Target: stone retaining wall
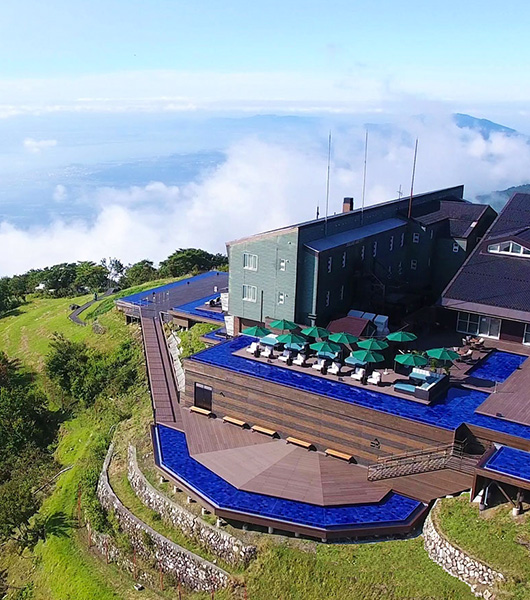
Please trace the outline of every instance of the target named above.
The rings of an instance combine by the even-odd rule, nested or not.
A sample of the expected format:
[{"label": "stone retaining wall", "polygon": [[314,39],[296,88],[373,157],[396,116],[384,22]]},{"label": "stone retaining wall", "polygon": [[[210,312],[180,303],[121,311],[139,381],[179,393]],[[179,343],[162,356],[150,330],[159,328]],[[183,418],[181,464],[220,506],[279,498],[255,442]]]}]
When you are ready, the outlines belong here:
[{"label": "stone retaining wall", "polygon": [[494,599],[492,588],[496,582],[504,580],[504,576],[486,565],[470,557],[464,552],[450,543],[436,528],[430,512],[425,522],[423,532],[425,549],[431,559],[438,564],[448,573],[470,586],[473,593],[477,596],[490,600]]},{"label": "stone retaining wall", "polygon": [[208,551],[223,559],[227,563],[235,565],[246,565],[256,557],[257,551],[254,545],[245,545],[242,541],[226,532],[211,525],[194,515],[181,506],[173,502],[158,491],[148,482],[138,466],[135,447],[129,445],[128,458],[128,478],[131,486],[140,500],[151,509],[160,515],[162,519],[180,530],[187,536],[191,538]]},{"label": "stone retaining wall", "polygon": [[149,561],[154,559],[163,572],[170,574],[187,587],[195,591],[205,591],[210,592],[226,586],[230,583],[230,575],[222,569],[174,543],[158,533],[127,510],[113,491],[108,478],[108,469],[113,453],[113,444],[111,444],[105,460],[98,484],[97,493],[102,506],[108,511],[114,514],[121,528],[128,536],[138,555]]}]

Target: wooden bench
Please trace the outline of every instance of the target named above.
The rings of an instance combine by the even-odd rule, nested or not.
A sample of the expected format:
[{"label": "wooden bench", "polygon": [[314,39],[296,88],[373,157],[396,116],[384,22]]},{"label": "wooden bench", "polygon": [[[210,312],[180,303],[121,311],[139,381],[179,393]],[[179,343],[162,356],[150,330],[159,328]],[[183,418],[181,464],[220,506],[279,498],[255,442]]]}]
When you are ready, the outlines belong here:
[{"label": "wooden bench", "polygon": [[226,415],[222,418],[224,422],[239,426],[239,427],[244,428],[248,427],[248,425],[245,421]]},{"label": "wooden bench", "polygon": [[190,412],[191,412],[203,415],[209,417],[213,415],[212,411],[198,407],[199,406],[191,406],[190,408]]},{"label": "wooden bench", "polygon": [[276,431],[257,425],[253,425],[251,428],[253,431],[267,435],[273,437],[279,437],[279,435]]},{"label": "wooden bench", "polygon": [[299,446],[309,450],[309,449],[314,448],[314,444],[311,443],[297,438],[291,437],[287,437],[286,439],[287,443],[291,443],[291,444]]},{"label": "wooden bench", "polygon": [[353,460],[353,455],[352,455],[342,452],[329,448],[328,447],[325,451],[326,456],[331,456],[337,458],[350,462]]}]

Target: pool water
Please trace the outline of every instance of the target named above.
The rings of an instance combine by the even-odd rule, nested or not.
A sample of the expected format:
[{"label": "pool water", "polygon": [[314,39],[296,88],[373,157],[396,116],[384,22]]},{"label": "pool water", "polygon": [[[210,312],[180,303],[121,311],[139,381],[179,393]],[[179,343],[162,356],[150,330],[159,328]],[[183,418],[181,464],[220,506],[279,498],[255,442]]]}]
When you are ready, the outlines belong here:
[{"label": "pool water", "polygon": [[522,355],[500,351],[493,351],[483,360],[471,369],[467,374],[476,378],[499,383],[506,381],[517,369],[519,369],[527,357]]}]

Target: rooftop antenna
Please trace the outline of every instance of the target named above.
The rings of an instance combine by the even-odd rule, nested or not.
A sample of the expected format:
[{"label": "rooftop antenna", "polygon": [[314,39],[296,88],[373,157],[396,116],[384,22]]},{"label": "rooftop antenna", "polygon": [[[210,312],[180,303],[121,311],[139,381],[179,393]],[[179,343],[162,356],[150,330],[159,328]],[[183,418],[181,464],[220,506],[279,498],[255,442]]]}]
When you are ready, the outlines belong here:
[{"label": "rooftop antenna", "polygon": [[418,138],[416,138],[414,155],[412,175],[411,182],[411,188],[409,202],[408,212],[408,216],[409,220],[411,218],[412,208],[413,193],[415,173],[416,167],[417,152],[418,146]]},{"label": "rooftop antenna", "polygon": [[365,140],[364,162],[363,177],[362,195],[361,208],[361,225],[363,222],[364,211],[365,201],[366,182],[367,164],[367,158],[368,136],[368,129],[366,129]]},{"label": "rooftop antenna", "polygon": [[330,177],[330,167],[331,151],[331,147],[332,135],[330,129],[329,133],[328,144],[328,152],[327,175],[326,196],[325,219],[325,237],[327,234],[327,224],[329,204]]}]

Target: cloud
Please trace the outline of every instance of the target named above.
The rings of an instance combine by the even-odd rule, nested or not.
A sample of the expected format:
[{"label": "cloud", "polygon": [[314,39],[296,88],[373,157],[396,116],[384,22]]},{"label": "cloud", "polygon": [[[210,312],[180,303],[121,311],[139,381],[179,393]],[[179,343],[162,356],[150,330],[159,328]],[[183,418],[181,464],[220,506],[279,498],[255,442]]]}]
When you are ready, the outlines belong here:
[{"label": "cloud", "polygon": [[53,147],[57,146],[57,140],[53,139],[36,140],[32,138],[27,138],[23,141],[23,145],[26,150],[31,153],[36,154],[40,153],[42,150]]},{"label": "cloud", "polygon": [[52,197],[55,202],[59,203],[63,202],[68,199],[68,194],[67,189],[64,185],[60,184],[59,184],[55,186]]},{"label": "cloud", "polygon": [[[5,222],[0,225],[0,247],[14,250],[0,253],[0,274],[11,274],[64,261],[97,260],[104,256],[114,256],[131,263],[146,258],[159,262],[179,247],[201,247],[214,252],[223,251],[225,241],[315,217],[317,203],[323,216],[326,193],[327,135],[323,133],[322,138],[308,142],[306,137],[282,145],[264,142],[252,137],[238,142],[228,149],[226,162],[203,178],[182,186],[171,186],[159,181],[125,188],[103,187],[87,193],[83,200],[97,207],[97,216],[93,222],[65,222],[58,220],[48,227],[23,230]],[[472,199],[478,194],[526,182],[526,167],[530,162],[530,148],[525,137],[494,133],[485,141],[478,131],[458,129],[448,117],[437,115],[422,119],[405,119],[388,127],[369,130],[366,205],[395,198],[400,185],[405,192],[410,188],[414,140],[419,137],[415,192],[420,192],[461,184],[466,184],[466,197]],[[334,133],[330,191],[330,213],[341,210],[343,196],[354,196],[356,208],[360,205],[364,155],[364,129],[346,127]],[[60,184],[55,189],[53,198],[61,200],[73,194]]]}]

